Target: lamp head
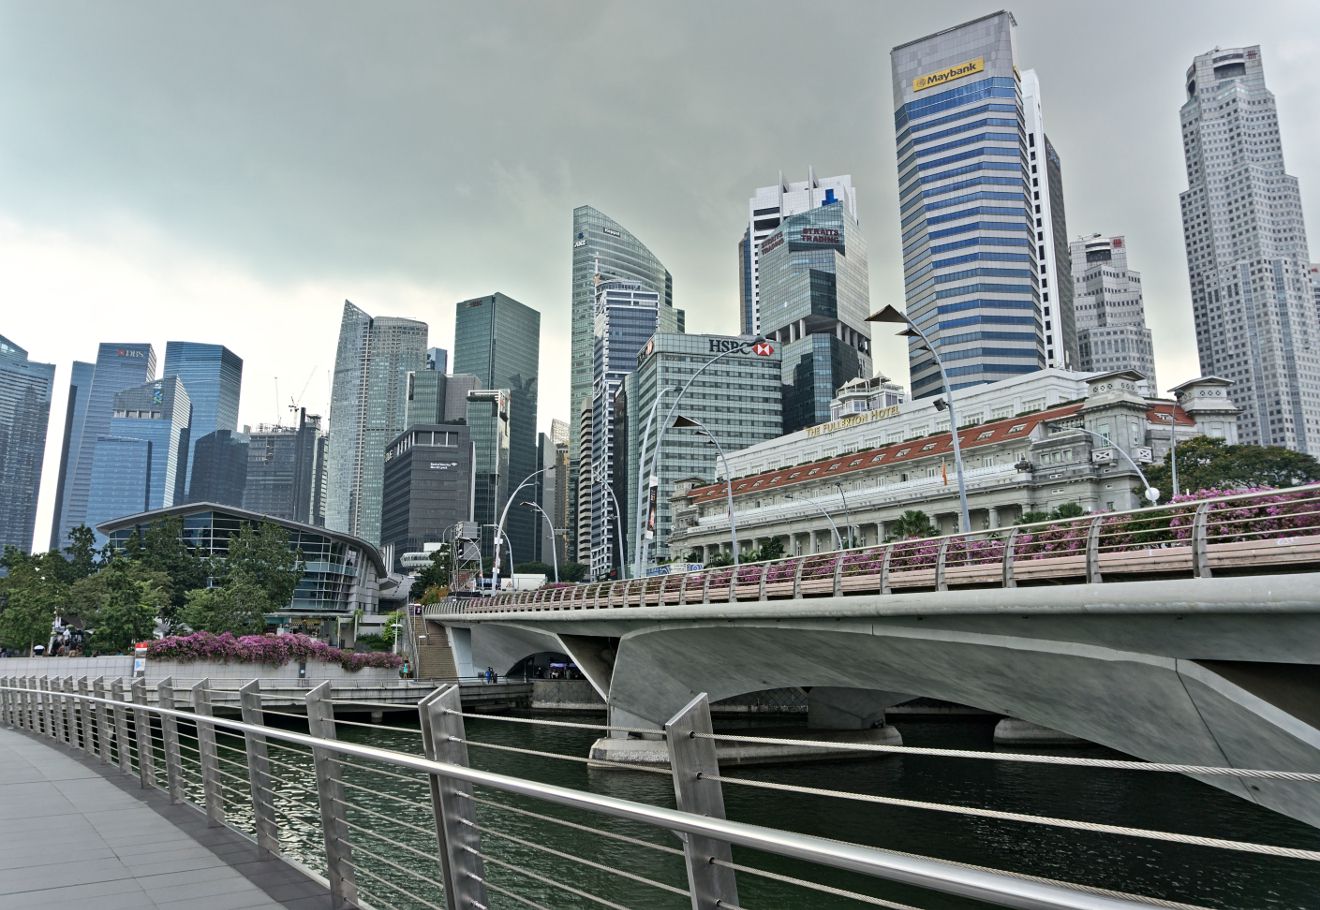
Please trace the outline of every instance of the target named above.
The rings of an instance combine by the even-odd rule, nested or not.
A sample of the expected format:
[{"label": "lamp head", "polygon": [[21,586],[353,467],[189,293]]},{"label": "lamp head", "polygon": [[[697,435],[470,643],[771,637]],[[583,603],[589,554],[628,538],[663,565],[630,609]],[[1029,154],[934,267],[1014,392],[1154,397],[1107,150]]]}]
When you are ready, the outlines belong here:
[{"label": "lamp head", "polygon": [[943,398],[936,398],[932,403],[936,410],[941,412],[947,410],[948,406],[948,402]]},{"label": "lamp head", "polygon": [[700,428],[701,425],[696,421],[682,414],[676,416],[672,424],[672,428]]},{"label": "lamp head", "polygon": [[867,317],[866,321],[871,322],[879,322],[903,324],[910,324],[910,321],[905,314],[892,305],[886,305],[883,309]]}]

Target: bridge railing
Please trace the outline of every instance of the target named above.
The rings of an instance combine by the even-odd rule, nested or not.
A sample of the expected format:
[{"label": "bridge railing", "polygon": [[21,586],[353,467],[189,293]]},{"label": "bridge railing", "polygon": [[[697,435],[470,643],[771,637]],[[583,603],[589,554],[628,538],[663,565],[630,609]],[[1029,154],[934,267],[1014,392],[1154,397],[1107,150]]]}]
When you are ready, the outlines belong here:
[{"label": "bridge railing", "polygon": [[[356,722],[338,718],[326,683],[306,695],[305,732],[274,725],[287,714],[264,704],[258,680],[242,688],[241,720],[216,715],[205,679],[184,693],[161,681],[156,705],[147,704],[144,680],[107,688],[103,680],[0,678],[0,723],[78,750],[204,813],[212,826],[227,826],[250,838],[268,860],[291,856],[325,882],[335,907],[489,908],[494,906],[621,905],[614,890],[587,891],[583,876],[624,889],[642,886],[684,898],[696,910],[738,907],[739,873],[882,906],[916,909],[878,896],[892,883],[1023,910],[1119,910],[1163,902],[725,819],[721,783],[760,785],[721,774],[706,698],[700,695],[653,735],[663,740],[670,768],[636,767],[673,778],[677,810],[474,769],[468,765],[468,746],[529,750],[468,740],[457,686],[436,690],[419,708],[420,728],[368,726],[420,736],[423,755],[339,740]],[[858,892],[733,862],[734,846],[871,877],[880,892]],[[562,825],[606,842],[656,850],[670,859],[644,862],[637,873],[620,867],[617,848],[605,864],[549,845],[545,833]],[[623,821],[666,837],[659,842],[581,823],[584,815],[598,822]],[[513,817],[549,825],[526,837],[527,828],[500,824]],[[573,809],[572,820],[547,814],[541,806]],[[507,718],[510,722],[586,726],[560,721]],[[679,874],[678,883],[650,877],[665,871]],[[555,865],[530,867],[533,857]]]},{"label": "bridge railing", "polygon": [[528,610],[590,609],[716,603],[1044,584],[1083,583],[1156,578],[1210,578],[1217,573],[1314,570],[1320,567],[1320,484],[1283,489],[1241,491],[1118,512],[1098,512],[1070,518],[967,533],[897,540],[874,545],[744,564],[669,575],[543,588],[482,598],[453,598],[425,608],[433,616]]}]

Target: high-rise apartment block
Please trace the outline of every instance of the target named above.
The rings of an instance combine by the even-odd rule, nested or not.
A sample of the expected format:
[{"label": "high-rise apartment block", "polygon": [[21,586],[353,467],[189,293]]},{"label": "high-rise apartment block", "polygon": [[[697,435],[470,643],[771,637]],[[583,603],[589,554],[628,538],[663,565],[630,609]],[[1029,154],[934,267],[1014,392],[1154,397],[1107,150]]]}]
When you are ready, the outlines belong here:
[{"label": "high-rise apartment block", "polygon": [[1039,80],[1035,71],[1028,69],[1021,74],[1021,82],[1033,211],[1036,225],[1038,272],[1047,366],[1074,370],[1078,353],[1074,309],[1074,291],[1062,183],[1062,165],[1057,151],[1046,133]]},{"label": "high-rise apartment block", "polygon": [[32,550],[35,519],[51,404],[55,365],[29,361],[27,351],[0,335],[0,553],[10,545],[26,553]]},{"label": "high-rise apartment block", "polygon": [[[70,448],[67,469],[62,472],[62,508],[56,518],[52,539],[53,548],[63,548],[68,542],[67,532],[81,524],[92,524],[88,519],[88,505],[92,482],[93,465],[100,438],[109,434],[116,396],[122,391],[148,383],[154,378],[156,362],[154,350],[150,344],[104,343],[99,346],[97,358],[91,374],[81,425],[70,434],[70,444],[76,437],[77,449]],[[79,379],[79,371],[75,369],[75,381]],[[78,394],[81,400],[82,390],[80,385]],[[119,517],[107,514],[104,518]],[[84,370],[81,379],[87,379]]]},{"label": "high-rise apartment block", "polygon": [[1266,86],[1259,46],[1212,50],[1196,57],[1186,76],[1186,101],[1180,111],[1189,187],[1180,198],[1201,372],[1233,381],[1232,398],[1242,409],[1237,428],[1243,443],[1283,446],[1320,455],[1320,332],[1308,270],[1309,258],[1297,179],[1285,173],[1275,99]]},{"label": "high-rise apartment block", "polygon": [[326,526],[379,544],[385,449],[405,429],[407,406],[407,379],[409,372],[426,368],[427,324],[416,320],[392,317],[372,317],[349,301],[345,301],[337,350],[331,399],[327,470]]},{"label": "high-rise apartment block", "polygon": [[857,220],[856,192],[849,175],[818,178],[813,168],[809,167],[807,181],[786,182],[781,172],[775,185],[757,188],[748,203],[748,226],[739,245],[740,298],[741,334],[754,335],[762,331],[760,312],[760,246],[788,217],[826,204],[839,203]]},{"label": "high-rise apartment block", "polygon": [[[1053,226],[1034,211],[1024,106],[1014,50],[1014,20],[1010,12],[1000,11],[894,48],[891,53],[907,314],[937,347],[955,389],[1040,370],[1046,362],[1038,249]],[[933,356],[913,337],[909,350],[912,395],[915,400],[938,394],[942,386]]]},{"label": "high-rise apartment block", "polygon": [[232,432],[237,431],[243,360],[223,345],[177,341],[168,341],[166,347],[162,378],[178,377],[182,381],[191,403],[188,455],[184,462],[183,489],[190,490],[195,448],[199,440],[219,430]]},{"label": "high-rise apartment block", "polygon": [[[673,284],[671,275],[657,257],[638,239],[618,222],[591,206],[579,206],[573,213],[570,412],[574,418],[570,425],[570,487],[575,490],[580,489],[581,423],[577,418],[585,405],[590,408],[594,387],[594,333],[597,278],[632,280],[659,295],[658,322],[660,332],[681,332],[685,330],[684,312],[673,307]],[[578,529],[575,521],[570,538],[576,540]]]},{"label": "high-rise apartment block", "polygon": [[244,509],[284,520],[319,526],[325,524],[326,439],[321,430],[321,418],[299,409],[297,426],[262,426],[246,433],[248,441],[247,452],[248,457],[242,505]]},{"label": "high-rise apartment block", "polygon": [[761,333],[777,347],[781,356],[783,427],[787,433],[830,420],[830,403],[839,387],[854,379],[871,376],[869,283],[865,239],[853,212],[840,199],[828,199],[822,205],[788,217],[759,246],[759,300]]},{"label": "high-rise apartment block", "polygon": [[[501,488],[478,502],[474,520],[484,525],[498,523],[509,496],[540,467],[537,446],[537,415],[540,321],[539,312],[503,294],[499,293],[460,302],[456,308],[454,373],[472,374],[483,389],[507,391],[508,405],[501,410],[508,420],[508,468]],[[514,504],[509,507],[504,531],[519,563],[538,560],[541,540],[536,528],[540,517],[518,503],[537,502],[537,488],[534,482],[518,493]],[[474,428],[474,439],[489,455],[491,439],[478,441],[479,431]]]},{"label": "high-rise apartment block", "polygon": [[1151,336],[1145,321],[1140,273],[1128,268],[1126,240],[1123,236],[1107,237],[1094,234],[1071,242],[1070,251],[1078,343],[1078,358],[1075,369],[1089,372],[1136,371],[1146,379],[1143,393],[1150,397],[1158,397],[1158,391]]}]

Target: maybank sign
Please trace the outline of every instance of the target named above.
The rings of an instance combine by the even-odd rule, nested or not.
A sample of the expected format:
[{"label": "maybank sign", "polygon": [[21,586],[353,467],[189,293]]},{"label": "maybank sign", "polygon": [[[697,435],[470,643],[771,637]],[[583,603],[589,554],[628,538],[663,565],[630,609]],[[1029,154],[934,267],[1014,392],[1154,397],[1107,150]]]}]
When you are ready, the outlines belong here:
[{"label": "maybank sign", "polygon": [[940,71],[919,76],[913,80],[913,91],[918,92],[946,84],[976,73],[983,72],[985,68],[984,57],[979,57],[972,60],[957,64]]}]

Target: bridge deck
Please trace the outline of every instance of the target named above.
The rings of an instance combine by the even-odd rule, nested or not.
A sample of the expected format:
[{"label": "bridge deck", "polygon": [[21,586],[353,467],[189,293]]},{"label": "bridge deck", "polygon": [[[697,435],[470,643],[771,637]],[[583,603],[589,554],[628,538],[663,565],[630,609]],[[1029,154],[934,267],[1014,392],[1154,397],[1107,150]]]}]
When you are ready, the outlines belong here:
[{"label": "bridge deck", "polygon": [[118,782],[101,774],[94,762],[13,731],[0,729],[0,906],[10,910],[88,905],[100,910],[155,908],[175,910],[245,910],[249,908],[284,908],[306,910],[328,906],[325,887],[280,860],[262,860],[253,844],[227,828],[207,828],[205,816],[190,807],[173,805],[160,791],[138,791],[135,781]]}]

